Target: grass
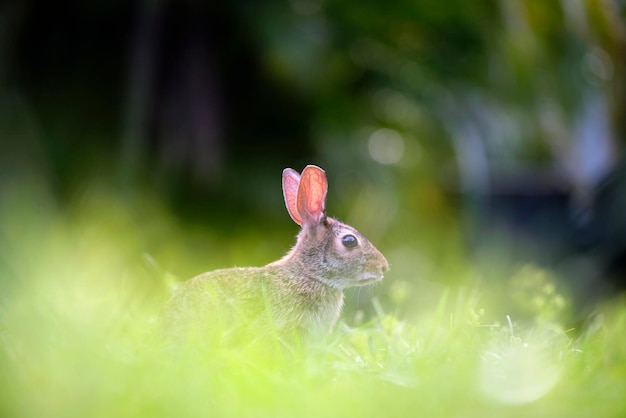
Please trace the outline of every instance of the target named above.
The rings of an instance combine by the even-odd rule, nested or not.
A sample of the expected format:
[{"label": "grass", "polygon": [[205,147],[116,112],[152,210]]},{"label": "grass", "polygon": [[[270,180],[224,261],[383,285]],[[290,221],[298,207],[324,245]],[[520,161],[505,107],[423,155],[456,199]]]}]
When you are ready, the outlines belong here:
[{"label": "grass", "polygon": [[[207,261],[184,253],[187,234],[149,198],[130,206],[97,195],[63,213],[39,194],[24,196],[22,189],[15,189],[0,213],[2,260],[0,286],[0,415],[8,417],[157,417],[176,416],[201,417],[442,416],[483,417],[626,416],[626,303],[619,298],[603,305],[578,329],[565,329],[564,303],[542,271],[528,267],[513,279],[517,297],[533,313],[522,317],[486,311],[493,301],[504,297],[500,290],[476,286],[444,290],[430,307],[417,314],[392,314],[396,309],[372,293],[371,305],[374,316],[359,325],[342,323],[328,341],[302,351],[270,356],[262,353],[192,343],[174,352],[160,339],[157,316],[173,278],[157,261],[189,265],[198,272]],[[208,232],[210,242],[222,239]],[[226,256],[213,253],[212,262]],[[254,245],[254,237],[247,237],[248,245]]]}]

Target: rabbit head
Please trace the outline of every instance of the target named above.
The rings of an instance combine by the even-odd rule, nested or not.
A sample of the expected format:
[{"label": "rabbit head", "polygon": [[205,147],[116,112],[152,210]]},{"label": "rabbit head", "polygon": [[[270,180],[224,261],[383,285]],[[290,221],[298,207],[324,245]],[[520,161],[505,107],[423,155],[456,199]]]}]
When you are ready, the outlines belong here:
[{"label": "rabbit head", "polygon": [[290,270],[290,275],[318,281],[338,289],[369,284],[381,280],[388,269],[387,261],[380,251],[373,246],[367,239],[354,228],[335,219],[325,216],[325,203],[328,185],[324,170],[314,165],[309,165],[299,174],[289,167],[283,171],[282,184],[285,204],[293,221],[302,227],[295,246],[284,258],[274,263]]}]

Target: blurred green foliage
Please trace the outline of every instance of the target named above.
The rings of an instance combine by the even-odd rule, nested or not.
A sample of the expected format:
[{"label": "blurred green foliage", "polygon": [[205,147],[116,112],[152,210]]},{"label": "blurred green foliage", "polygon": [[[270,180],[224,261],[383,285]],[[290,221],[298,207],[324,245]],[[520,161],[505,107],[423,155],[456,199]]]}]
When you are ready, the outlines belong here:
[{"label": "blurred green foliage", "polygon": [[[181,259],[190,265],[205,264],[193,253],[180,249],[203,242],[172,220],[166,209],[145,198],[135,205],[123,203],[109,195],[95,194],[73,207],[71,216],[52,207],[47,197],[15,191],[1,216],[4,277],[2,299],[0,306],[0,386],[0,409],[4,416],[20,417],[125,416],[377,416],[384,414],[411,416],[417,412],[440,416],[476,415],[551,416],[589,415],[618,416],[623,412],[626,307],[621,299],[601,307],[582,329],[565,330],[548,275],[529,266],[513,279],[513,299],[532,313],[519,316],[538,320],[517,322],[517,317],[489,310],[490,302],[503,296],[495,289],[487,287],[442,290],[421,313],[396,316],[373,297],[374,316],[366,320],[346,316],[327,343],[270,356],[265,353],[194,341],[173,351],[159,334],[158,312],[169,291],[170,273],[153,261]],[[37,229],[38,234],[25,234],[15,226],[26,223]],[[232,248],[216,245],[219,256],[228,257]],[[205,243],[218,238],[207,231],[201,235]],[[152,252],[142,260],[135,255],[147,247]],[[155,240],[155,230],[168,238]],[[141,224],[140,219],[148,220],[151,229]],[[536,297],[552,298],[535,304]],[[253,248],[244,235],[239,238]]]}]

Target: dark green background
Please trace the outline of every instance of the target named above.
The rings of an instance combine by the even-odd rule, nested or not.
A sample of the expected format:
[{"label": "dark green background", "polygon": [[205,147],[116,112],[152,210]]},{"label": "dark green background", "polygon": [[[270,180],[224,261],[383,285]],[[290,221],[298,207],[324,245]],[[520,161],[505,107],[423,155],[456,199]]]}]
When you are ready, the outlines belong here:
[{"label": "dark green background", "polygon": [[[0,9],[3,24],[0,36],[0,186],[9,189],[35,180],[51,190],[51,199],[60,210],[69,210],[93,189],[104,189],[121,198],[140,202],[145,194],[155,195],[186,228],[206,228],[234,246],[241,236],[255,236],[269,243],[267,253],[242,249],[237,257],[222,255],[220,248],[191,248],[200,259],[206,250],[208,267],[266,263],[288,248],[296,231],[283,208],[279,185],[281,169],[314,163],[326,168],[330,182],[328,211],[366,233],[390,257],[392,278],[413,275],[415,255],[437,268],[425,269],[423,279],[447,283],[463,281],[445,269],[457,256],[469,256],[487,278],[496,281],[528,260],[557,271],[581,296],[610,293],[623,283],[622,261],[625,248],[623,150],[625,133],[624,34],[624,2],[466,1],[323,1],[319,0],[211,2],[195,1],[70,1],[41,3],[9,0]],[[388,164],[377,162],[368,148],[373,131],[399,134],[403,151],[399,160]],[[196,273],[199,266],[158,260],[182,279]],[[151,231],[155,242],[169,238]],[[146,213],[145,230],[152,228]]]}]

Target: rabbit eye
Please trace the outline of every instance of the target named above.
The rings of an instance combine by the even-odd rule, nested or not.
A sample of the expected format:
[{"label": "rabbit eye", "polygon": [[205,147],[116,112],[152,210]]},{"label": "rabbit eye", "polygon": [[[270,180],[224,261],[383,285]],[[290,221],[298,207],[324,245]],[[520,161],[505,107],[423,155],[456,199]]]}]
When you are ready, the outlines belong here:
[{"label": "rabbit eye", "polygon": [[353,248],[357,246],[358,242],[356,237],[352,235],[346,235],[342,238],[342,242],[345,247],[349,248]]}]

